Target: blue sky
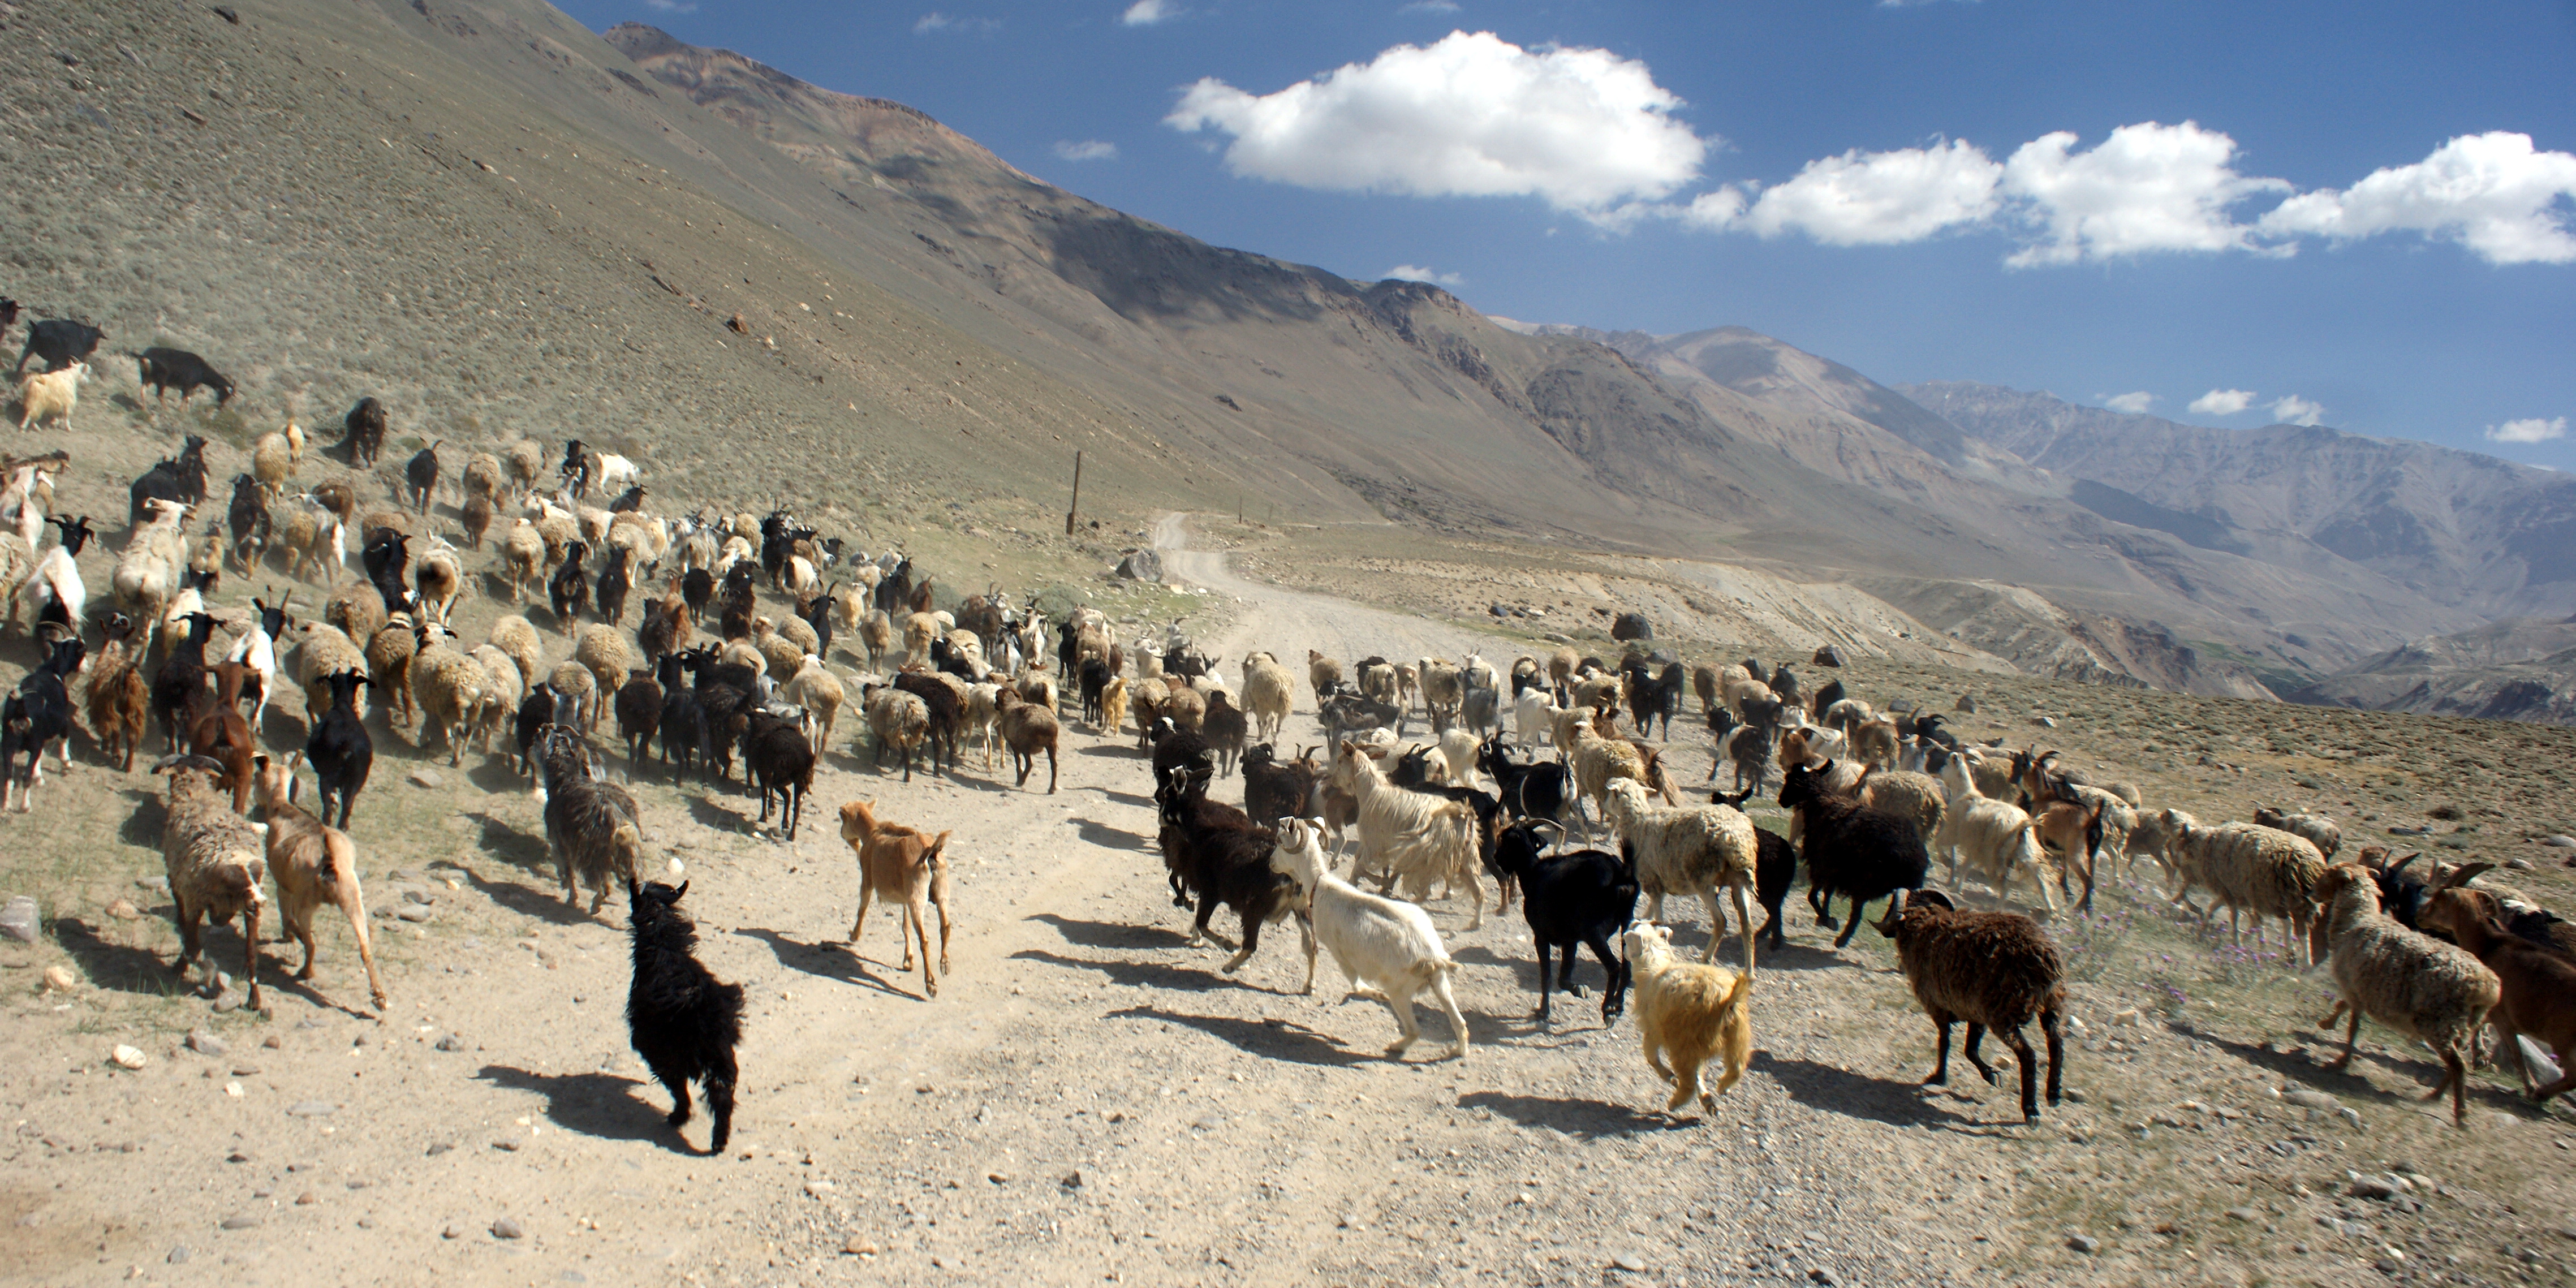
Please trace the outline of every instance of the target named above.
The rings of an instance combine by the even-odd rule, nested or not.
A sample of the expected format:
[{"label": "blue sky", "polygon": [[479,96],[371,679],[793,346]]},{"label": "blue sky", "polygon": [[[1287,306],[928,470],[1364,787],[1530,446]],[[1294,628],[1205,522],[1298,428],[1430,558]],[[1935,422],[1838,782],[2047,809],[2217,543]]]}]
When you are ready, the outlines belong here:
[{"label": "blue sky", "polygon": [[1433,275],[1489,314],[1660,332],[1747,325],[1887,380],[1978,379],[2236,428],[2295,418],[2576,469],[2576,92],[2576,3],[2067,5],[1995,0],[1579,4],[1301,0],[943,0],[920,4],[608,0],[566,6],[595,29],[632,19],[747,54],[828,88],[897,99],[926,110],[1041,178],[1204,239],[1373,279],[1399,268]]}]

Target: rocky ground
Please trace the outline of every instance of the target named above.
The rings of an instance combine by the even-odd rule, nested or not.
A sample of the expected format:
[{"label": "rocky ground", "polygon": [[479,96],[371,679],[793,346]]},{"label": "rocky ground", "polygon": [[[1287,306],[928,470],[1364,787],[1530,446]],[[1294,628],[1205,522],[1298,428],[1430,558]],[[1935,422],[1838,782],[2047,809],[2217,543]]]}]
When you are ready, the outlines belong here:
[{"label": "rocky ground", "polygon": [[[1080,1282],[1951,1283],[1993,1272],[2093,1283],[2564,1282],[2569,1276],[2568,1110],[2529,1108],[2496,1070],[2480,1076],[2465,1134],[2415,1098],[2435,1066],[2371,1026],[2350,1074],[2321,1072],[2323,982],[2232,950],[2168,911],[2146,871],[2110,883],[2091,917],[2057,915],[2076,995],[2065,1104],[2026,1129],[2010,1096],[1958,1068],[1949,1089],[1921,1090],[1932,1036],[1873,930],[1839,951],[1791,905],[1791,947],[1765,959],[1754,999],[1758,1055],[1712,1120],[1666,1117],[1628,1021],[1603,1030],[1593,997],[1565,1001],[1553,1032],[1534,1027],[1531,953],[1516,911],[1471,930],[1463,899],[1432,909],[1457,958],[1474,1048],[1465,1062],[1439,1061],[1440,1017],[1411,1061],[1382,1058],[1393,1025],[1374,1004],[1344,1005],[1329,961],[1308,998],[1293,935],[1274,934],[1240,976],[1223,977],[1162,889],[1145,770],[1125,737],[1070,724],[1059,792],[1021,791],[971,753],[962,773],[903,784],[852,752],[847,716],[795,842],[753,828],[750,802],[723,789],[639,781],[655,855],[685,862],[708,965],[750,992],[741,1113],[726,1157],[703,1156],[704,1121],[675,1136],[624,1038],[621,907],[591,918],[559,901],[536,807],[500,757],[421,761],[392,730],[355,824],[393,1006],[370,1010],[346,927],[326,928],[321,979],[296,985],[269,944],[266,1016],[178,991],[151,782],[102,769],[88,746],[12,830],[0,883],[43,909],[36,942],[0,941],[9,1065],[0,1076],[0,1217],[11,1224],[9,1281],[808,1284],[853,1279]],[[1862,696],[1978,701],[1962,732],[2053,745],[2208,818],[2275,801],[2332,810],[2356,835],[2540,865],[2504,875],[2561,908],[2576,884],[2537,838],[2571,828],[2567,730],[2176,697],[1855,658],[1843,677]],[[1118,610],[1142,625],[1183,611],[1214,651],[1514,655],[1521,645],[1444,620],[1241,579],[1214,553],[1172,549],[1174,577],[1202,588]],[[935,1001],[894,964],[893,921],[880,909],[857,947],[846,943],[855,883],[831,816],[849,798],[957,835],[954,966]],[[1676,729],[1673,759],[1686,782],[1707,772],[1706,735]],[[1685,946],[1704,942],[1696,910],[1678,909]],[[1386,601],[1388,586],[1350,581],[1344,595]],[[214,933],[216,959],[239,961],[238,937]],[[278,717],[272,742],[300,742],[300,721]]]}]

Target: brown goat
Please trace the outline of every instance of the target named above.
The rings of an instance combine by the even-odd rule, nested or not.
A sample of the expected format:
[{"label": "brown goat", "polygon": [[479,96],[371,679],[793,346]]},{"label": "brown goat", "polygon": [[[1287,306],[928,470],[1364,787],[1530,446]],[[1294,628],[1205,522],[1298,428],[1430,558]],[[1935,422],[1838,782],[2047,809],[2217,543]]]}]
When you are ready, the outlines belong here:
[{"label": "brown goat", "polygon": [[[2446,931],[2460,945],[2493,971],[2502,985],[2501,999],[2487,1017],[2505,1050],[2513,1050],[2518,1036],[2529,1035],[2553,1052],[2563,1072],[2556,1081],[2540,1086],[2523,1064],[2525,1093],[2538,1103],[2576,1088],[2576,961],[2512,933],[2504,923],[2503,907],[2493,894],[2453,884],[2432,893],[2418,917],[2421,925]],[[2464,881],[2489,865],[2463,867],[2451,880]]]},{"label": "brown goat", "polygon": [[257,752],[255,739],[239,709],[240,693],[250,668],[239,662],[223,662],[207,669],[217,680],[217,700],[210,706],[199,701],[191,715],[188,739],[190,754],[209,758],[223,766],[221,784],[233,792],[235,813],[247,815],[253,789],[253,762]]},{"label": "brown goat", "polygon": [[90,724],[103,756],[117,762],[121,771],[130,773],[134,756],[147,730],[150,713],[149,686],[137,667],[130,643],[134,623],[122,613],[111,613],[105,627],[107,640],[89,666],[88,713]]},{"label": "brown goat", "polygon": [[265,754],[256,758],[256,784],[267,822],[266,860],[279,891],[279,909],[287,931],[304,946],[304,961],[294,978],[313,980],[316,954],[312,914],[326,902],[335,905],[348,917],[368,978],[372,1000],[379,1012],[387,1007],[387,996],[372,949],[354,846],[345,832],[326,825],[293,802],[303,756],[300,751],[284,763],[273,763]]},{"label": "brown goat", "polygon": [[[951,834],[945,830],[934,836],[910,826],[876,820],[873,802],[851,801],[841,808],[841,834],[856,854],[861,876],[861,894],[849,942],[857,944],[872,898],[880,894],[890,901],[900,900],[905,908],[899,930],[905,949],[897,971],[909,971],[913,967],[915,939],[919,942],[925,997],[936,997],[938,976],[948,973],[951,924],[948,909],[952,881],[943,850]],[[931,966],[926,904],[939,909],[941,932],[937,971]]]},{"label": "brown goat", "polygon": [[1042,749],[1048,757],[1050,766],[1049,794],[1054,794],[1057,785],[1059,727],[1055,715],[1044,705],[1024,700],[1010,685],[999,687],[996,700],[997,720],[1003,740],[1009,748],[1019,787],[1025,788],[1033,771],[1035,754]]}]

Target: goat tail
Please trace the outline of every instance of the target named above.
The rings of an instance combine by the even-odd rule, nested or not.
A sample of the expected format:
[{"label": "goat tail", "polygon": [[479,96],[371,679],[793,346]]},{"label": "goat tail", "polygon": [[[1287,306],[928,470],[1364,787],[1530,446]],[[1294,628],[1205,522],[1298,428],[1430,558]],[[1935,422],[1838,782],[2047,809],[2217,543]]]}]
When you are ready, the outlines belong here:
[{"label": "goat tail", "polygon": [[1748,1002],[1753,983],[1753,975],[1749,972],[1736,973],[1733,983],[1719,1001],[1718,1014],[1723,1019],[1731,1016]]}]

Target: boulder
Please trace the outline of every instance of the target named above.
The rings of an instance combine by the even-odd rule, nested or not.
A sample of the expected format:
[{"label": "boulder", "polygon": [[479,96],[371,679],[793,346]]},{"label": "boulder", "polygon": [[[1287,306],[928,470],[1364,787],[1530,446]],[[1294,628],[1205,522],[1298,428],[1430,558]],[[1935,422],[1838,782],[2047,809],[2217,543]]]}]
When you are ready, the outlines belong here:
[{"label": "boulder", "polygon": [[1117,577],[1144,582],[1162,582],[1164,574],[1163,565],[1158,552],[1150,548],[1139,548],[1126,553],[1115,570]]},{"label": "boulder", "polygon": [[1837,646],[1828,644],[1817,649],[1811,661],[1816,665],[1839,668],[1844,665],[1844,659]]}]

